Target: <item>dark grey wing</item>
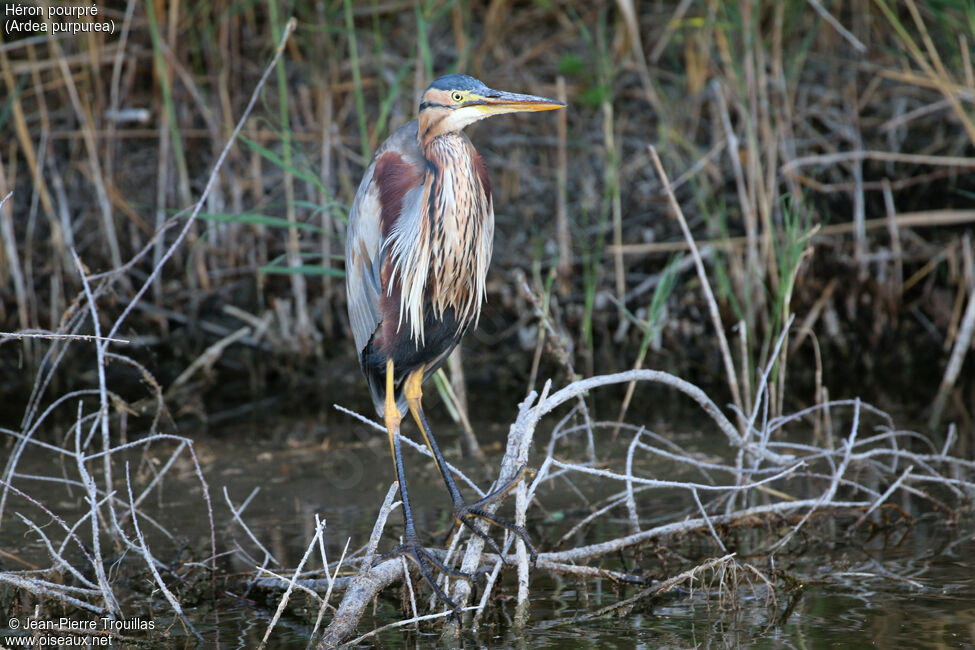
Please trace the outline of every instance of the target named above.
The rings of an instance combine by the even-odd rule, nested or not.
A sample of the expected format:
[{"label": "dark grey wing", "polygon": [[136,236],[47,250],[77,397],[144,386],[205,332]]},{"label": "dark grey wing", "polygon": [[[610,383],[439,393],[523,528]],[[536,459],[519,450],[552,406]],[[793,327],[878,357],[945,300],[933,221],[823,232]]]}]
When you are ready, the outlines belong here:
[{"label": "dark grey wing", "polygon": [[377,165],[386,154],[396,154],[398,162],[403,162],[415,169],[416,175],[422,177],[426,164],[417,144],[417,122],[413,121],[398,129],[377,151],[359,186],[350,212],[346,243],[346,288],[348,312],[357,352],[361,354],[381,322],[380,298],[382,294],[382,268],[385,257],[385,250],[382,225],[383,211],[384,188],[388,185],[388,179],[382,178],[382,171],[387,166]]}]

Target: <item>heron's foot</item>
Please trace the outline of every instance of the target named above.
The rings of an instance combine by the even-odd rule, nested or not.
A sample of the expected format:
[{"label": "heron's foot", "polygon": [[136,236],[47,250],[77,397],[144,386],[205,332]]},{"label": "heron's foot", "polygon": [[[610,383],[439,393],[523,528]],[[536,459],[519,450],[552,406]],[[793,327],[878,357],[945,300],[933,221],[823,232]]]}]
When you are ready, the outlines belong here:
[{"label": "heron's foot", "polygon": [[445,603],[452,611],[455,617],[460,617],[461,611],[454,601],[448,596],[434,578],[431,567],[452,577],[470,582],[474,582],[474,577],[470,574],[450,568],[426,548],[422,546],[415,535],[407,536],[401,544],[388,554],[381,556],[383,560],[398,556],[404,556],[414,563],[423,577],[431,586],[439,599]]},{"label": "heron's foot", "polygon": [[495,540],[476,525],[476,520],[482,520],[505,529],[522,539],[528,549],[533,568],[537,562],[537,553],[524,527],[515,524],[485,511],[484,507],[500,500],[508,494],[521,480],[534,478],[536,470],[526,467],[522,467],[514,478],[498,489],[475,502],[468,504],[463,502],[455,503],[454,514],[455,519],[489,544],[498,555],[505,562],[502,550]]}]

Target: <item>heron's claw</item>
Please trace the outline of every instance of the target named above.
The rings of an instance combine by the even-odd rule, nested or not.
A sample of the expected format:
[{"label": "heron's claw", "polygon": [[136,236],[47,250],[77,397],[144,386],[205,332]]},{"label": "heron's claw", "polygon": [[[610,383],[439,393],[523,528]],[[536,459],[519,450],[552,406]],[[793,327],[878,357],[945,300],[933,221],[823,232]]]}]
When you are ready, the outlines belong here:
[{"label": "heron's claw", "polygon": [[525,528],[488,513],[483,509],[486,505],[497,502],[509,493],[522,479],[535,477],[536,472],[533,468],[522,467],[514,478],[500,488],[473,503],[455,502],[454,513],[455,519],[489,544],[501,559],[503,563],[508,564],[500,547],[495,540],[474,524],[475,519],[479,519],[503,528],[520,537],[528,549],[533,567],[537,564],[537,552],[532,544]]},{"label": "heron's claw", "polygon": [[430,567],[432,565],[441,572],[455,578],[464,580],[470,583],[474,582],[476,576],[453,569],[447,566],[433,554],[419,543],[418,539],[414,536],[407,538],[395,549],[380,559],[387,559],[399,556],[405,556],[415,564],[423,577],[431,586],[439,599],[443,601],[452,611],[454,617],[460,620],[461,611],[454,601],[450,598],[433,577]]},{"label": "heron's claw", "polygon": [[528,550],[533,568],[537,563],[537,553],[525,528],[487,513],[471,504],[463,506],[455,510],[455,519],[489,544],[505,565],[508,563],[501,548],[494,539],[475,525],[475,521],[479,519],[506,529],[522,539]]}]

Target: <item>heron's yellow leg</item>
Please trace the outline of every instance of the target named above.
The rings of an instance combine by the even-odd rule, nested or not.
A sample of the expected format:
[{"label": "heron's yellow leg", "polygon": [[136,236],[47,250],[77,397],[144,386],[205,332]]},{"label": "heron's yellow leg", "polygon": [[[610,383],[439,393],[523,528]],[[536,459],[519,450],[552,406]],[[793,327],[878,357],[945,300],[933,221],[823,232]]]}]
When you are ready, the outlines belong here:
[{"label": "heron's yellow leg", "polygon": [[[409,409],[424,439],[425,443],[432,454],[438,469],[454,502],[456,512],[466,504],[451,476],[441,453],[425,418],[422,407],[422,390],[421,386],[423,378],[425,365],[408,375],[404,383],[404,394]],[[464,524],[463,518],[457,517],[457,512],[454,513],[458,523]]]},{"label": "heron's yellow leg", "polygon": [[484,506],[497,501],[509,493],[524,477],[533,475],[533,470],[522,469],[516,477],[496,491],[471,504],[467,504],[457,487],[452,477],[423,412],[421,401],[422,395],[421,385],[425,367],[421,367],[408,375],[404,383],[404,394],[410,411],[414,418],[433,457],[454,504],[454,516],[455,520],[489,543],[500,556],[502,551],[495,541],[482,530],[473,524],[476,518],[502,527],[521,537],[528,548],[534,564],[537,555],[524,528],[503,520],[483,510]]},{"label": "heron's yellow leg", "polygon": [[424,438],[425,443],[434,455],[434,459],[441,474],[444,474],[445,470],[439,458],[439,453],[434,451],[436,445],[431,440],[431,435],[428,431],[428,428],[422,415],[422,390],[421,386],[424,374],[424,370],[425,366],[422,366],[407,377],[404,384],[404,394],[410,411],[414,419]]},{"label": "heron's yellow leg", "polygon": [[419,401],[422,397],[422,390],[421,385],[423,377],[425,366],[421,366],[408,376],[404,384],[404,395],[409,403],[413,400]]},{"label": "heron's yellow leg", "polygon": [[391,452],[394,459],[394,467],[396,463],[396,454],[394,444],[394,439],[396,434],[399,429],[401,421],[401,416],[395,400],[394,377],[394,364],[393,359],[387,359],[386,372],[386,391],[384,413],[384,419],[387,430]]},{"label": "heron's yellow leg", "polygon": [[424,548],[417,537],[410,504],[398,434],[402,418],[395,399],[394,364],[393,359],[388,359],[386,366],[386,393],[384,407],[384,419],[387,431],[401,498],[405,526],[402,544],[394,551],[392,555],[406,555],[416,563],[421,573],[441,600],[445,603],[459,616],[459,608],[434,579],[430,569],[430,564],[446,574],[470,581],[473,576],[450,568]]}]

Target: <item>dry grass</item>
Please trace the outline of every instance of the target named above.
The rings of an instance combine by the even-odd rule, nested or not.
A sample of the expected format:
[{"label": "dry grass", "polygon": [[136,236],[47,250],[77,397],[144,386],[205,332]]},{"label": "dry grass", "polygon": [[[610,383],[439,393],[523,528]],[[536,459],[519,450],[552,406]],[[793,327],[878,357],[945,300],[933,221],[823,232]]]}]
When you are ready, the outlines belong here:
[{"label": "dry grass", "polygon": [[[828,371],[841,372],[840,353],[855,344],[872,363],[908,364],[918,345],[931,352],[956,345],[968,283],[959,236],[971,222],[971,83],[969,8],[963,1],[899,6],[861,0],[835,14],[819,2],[683,2],[636,5],[465,3],[448,0],[373,5],[335,1],[294,6],[299,27],[269,86],[217,176],[197,223],[184,218],[256,79],[258,55],[269,51],[284,19],[266,6],[216,2],[206,7],[164,2],[105,7],[100,19],[116,21],[112,39],[5,35],[0,57],[5,94],[0,121],[7,145],[0,155],[0,194],[14,193],[0,212],[2,330],[54,330],[80,287],[69,252],[73,247],[90,270],[107,271],[129,260],[110,312],[136,304],[128,324],[180,365],[160,378],[169,387],[209,347],[204,369],[191,380],[205,385],[225,367],[245,363],[260,378],[272,367],[289,373],[345,344],[341,248],[347,208],[369,151],[414,113],[416,97],[433,74],[460,68],[499,86],[565,97],[572,107],[557,119],[511,118],[473,129],[493,175],[499,226],[491,305],[507,322],[526,305],[503,286],[509,270],[521,267],[542,296],[564,332],[572,340],[575,363],[586,375],[630,365],[641,344],[648,285],[670,252],[686,250],[679,230],[662,215],[664,198],[646,146],[654,145],[673,176],[678,200],[716,272],[718,304],[725,318],[745,325],[737,351],[761,366],[788,313],[810,310],[834,278],[853,278],[816,308],[819,318],[855,329],[856,341],[816,338]],[[697,375],[700,371],[666,349],[709,348],[695,336],[694,307],[674,300],[654,346],[660,364]],[[155,271],[187,224],[187,241],[153,279],[150,302],[134,300],[139,277]],[[783,286],[793,261],[785,251],[818,225],[794,286]],[[939,404],[955,409],[958,376],[948,371]],[[514,331],[488,318],[485,335],[515,344]],[[860,308],[878,313],[876,327],[864,327]],[[25,360],[37,364],[38,347],[26,345]],[[255,365],[252,349],[276,352]],[[815,352],[808,347],[797,351],[809,367]]]}]

